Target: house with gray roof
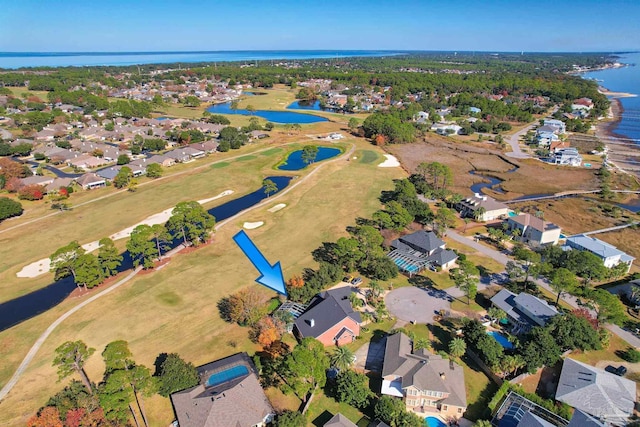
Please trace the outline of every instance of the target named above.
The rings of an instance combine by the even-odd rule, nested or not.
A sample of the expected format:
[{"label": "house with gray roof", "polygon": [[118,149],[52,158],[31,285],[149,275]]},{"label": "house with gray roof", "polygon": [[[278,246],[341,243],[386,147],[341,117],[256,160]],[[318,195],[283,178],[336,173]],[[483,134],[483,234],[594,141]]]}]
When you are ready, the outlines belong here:
[{"label": "house with gray roof", "polygon": [[450,250],[445,249],[445,242],[438,238],[432,231],[419,230],[419,231],[403,236],[391,242],[392,251],[388,255],[396,264],[400,270],[412,276],[425,268],[433,268],[437,267],[442,269],[447,270],[453,266],[458,257],[456,253]]},{"label": "house with gray roof", "polygon": [[508,215],[509,209],[507,205],[488,196],[477,193],[462,200],[456,207],[462,217],[470,217],[482,222],[491,221]]},{"label": "house with gray roof", "polygon": [[201,381],[197,386],[171,394],[170,398],[180,427],[263,427],[272,421],[275,412],[264,392],[259,382],[256,368],[247,353],[238,353],[229,357],[212,362],[196,368]]},{"label": "house with gray roof", "polygon": [[627,273],[628,272],[635,258],[616,248],[616,247],[601,240],[584,234],[580,234],[568,237],[567,237],[565,245],[562,249],[570,249],[585,250],[590,252],[602,259],[605,267],[610,268],[617,266],[620,262],[628,265]]},{"label": "house with gray roof", "polygon": [[106,186],[106,180],[100,177],[94,173],[86,173],[78,178],[76,181],[83,189],[92,189]]},{"label": "house with gray roof", "polygon": [[557,310],[542,300],[530,294],[523,292],[517,295],[506,289],[501,289],[495,296],[491,298],[492,305],[503,310],[506,314],[509,320],[513,324],[512,331],[515,334],[523,333],[535,326],[543,326],[555,316],[559,314]]},{"label": "house with gray roof", "polygon": [[566,403],[573,407],[602,421],[614,425],[626,425],[634,410],[636,398],[636,383],[630,380],[566,357],[564,361],[555,396],[556,400]]},{"label": "house with gray roof", "polygon": [[397,333],[387,337],[383,364],[381,393],[403,398],[407,410],[413,412],[422,417],[435,414],[447,418],[458,418],[462,417],[467,407],[465,383],[463,368],[452,360],[444,359],[440,356],[429,353],[423,349],[413,352],[412,343],[408,336],[402,333]]},{"label": "house with gray roof", "polygon": [[327,427],[357,427],[357,425],[351,421],[346,417],[343,415],[339,413],[335,415],[322,426]]},{"label": "house with gray roof", "polygon": [[352,287],[346,286],[322,292],[313,298],[306,310],[294,321],[294,333],[298,338],[313,337],[322,342],[325,346],[346,344],[351,342],[359,336],[361,319],[359,312],[353,310],[349,297]]}]

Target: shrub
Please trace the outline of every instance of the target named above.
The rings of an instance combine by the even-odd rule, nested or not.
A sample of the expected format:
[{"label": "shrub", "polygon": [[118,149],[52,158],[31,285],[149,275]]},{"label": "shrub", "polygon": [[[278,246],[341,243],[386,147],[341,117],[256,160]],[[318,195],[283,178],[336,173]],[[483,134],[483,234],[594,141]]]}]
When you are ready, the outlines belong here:
[{"label": "shrub", "polygon": [[635,363],[640,362],[640,351],[639,351],[632,347],[629,347],[629,348],[621,354],[622,358],[627,361],[631,363]]},{"label": "shrub", "polygon": [[20,216],[23,212],[22,205],[18,202],[9,198],[5,197],[0,197],[0,221],[12,217],[16,216]]},{"label": "shrub", "polygon": [[29,185],[21,187],[18,191],[18,195],[19,199],[26,200],[40,200],[44,197],[45,190],[43,186],[37,185]]}]

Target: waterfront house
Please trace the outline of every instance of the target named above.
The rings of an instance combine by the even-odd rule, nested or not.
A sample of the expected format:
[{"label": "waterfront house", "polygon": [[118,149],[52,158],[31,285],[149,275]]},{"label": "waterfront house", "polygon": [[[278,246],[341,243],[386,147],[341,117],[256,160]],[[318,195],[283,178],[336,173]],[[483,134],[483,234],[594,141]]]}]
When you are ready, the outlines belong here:
[{"label": "waterfront house", "polygon": [[582,162],[582,158],[578,152],[575,148],[570,147],[568,148],[564,148],[558,149],[552,154],[551,161],[552,163],[562,165],[581,166]]},{"label": "waterfront house", "polygon": [[546,245],[557,245],[561,231],[560,227],[550,222],[548,222],[527,213],[524,213],[513,217],[508,217],[507,222],[508,226],[511,231],[520,230],[520,240],[534,247]]},{"label": "waterfront house", "polygon": [[603,260],[605,267],[610,268],[617,266],[620,262],[628,265],[627,272],[628,272],[635,258],[618,249],[614,246],[596,238],[582,234],[568,237],[564,246],[563,249],[570,250],[568,249],[585,250],[591,252]]},{"label": "waterfront house", "polygon": [[445,136],[458,134],[462,128],[462,127],[456,124],[452,123],[434,123],[430,129],[441,135]]},{"label": "waterfront house", "polygon": [[566,133],[566,127],[565,123],[560,120],[554,119],[544,119],[543,122],[543,126],[550,126],[556,128],[557,132],[557,133],[562,134]]},{"label": "waterfront house", "polygon": [[566,358],[564,360],[555,396],[556,400],[563,402],[600,420],[611,425],[622,426],[627,424],[634,411],[636,398],[636,383],[630,380],[572,359]]},{"label": "waterfront house", "polygon": [[300,339],[308,337],[314,337],[325,345],[343,345],[353,341],[359,336],[361,319],[359,312],[354,311],[349,299],[351,288],[347,286],[322,292],[314,297],[305,311],[294,322],[294,333]]},{"label": "waterfront house", "polygon": [[[474,195],[466,198],[456,206],[462,217],[470,217],[483,222],[495,220],[508,215],[509,209],[507,205],[496,200],[488,196],[475,193]],[[475,212],[482,212],[479,214]]]},{"label": "waterfront house", "polygon": [[452,360],[444,359],[440,356],[429,353],[423,349],[412,352],[412,343],[408,336],[400,332],[387,337],[383,364],[381,393],[402,398],[406,405],[406,409],[421,416],[438,415],[448,418],[461,418],[465,411],[467,404],[464,374],[462,367]]},{"label": "waterfront house", "polygon": [[433,232],[429,231],[419,230],[419,231],[406,235],[392,241],[390,246],[392,250],[388,255],[396,264],[400,270],[412,276],[425,268],[440,268],[444,270],[448,270],[454,265],[458,257],[456,253],[450,250],[445,249],[445,242],[438,238]]},{"label": "waterfront house", "polygon": [[263,427],[269,424],[273,419],[275,412],[259,383],[257,370],[250,357],[245,352],[236,354],[207,364],[197,368],[200,384],[194,387],[171,394],[170,398],[180,427]]},{"label": "waterfront house", "polygon": [[491,298],[492,305],[502,310],[506,313],[508,320],[513,324],[512,331],[515,334],[524,333],[535,326],[544,326],[554,317],[558,315],[558,311],[544,301],[530,294],[523,292],[517,295],[506,289],[502,289],[496,295]]}]

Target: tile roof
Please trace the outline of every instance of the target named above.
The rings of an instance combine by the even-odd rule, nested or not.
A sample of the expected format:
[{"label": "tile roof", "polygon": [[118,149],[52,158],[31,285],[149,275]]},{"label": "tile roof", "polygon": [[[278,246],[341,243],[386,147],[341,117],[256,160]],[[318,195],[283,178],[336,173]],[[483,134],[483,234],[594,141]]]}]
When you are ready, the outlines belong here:
[{"label": "tile roof", "polygon": [[559,228],[558,226],[550,222],[545,221],[542,219],[527,213],[523,213],[518,215],[514,217],[510,217],[509,220],[517,223],[525,227],[530,227],[541,232]]},{"label": "tile roof", "polygon": [[[250,427],[260,423],[270,414],[275,413],[259,383],[255,367],[246,352],[237,354],[202,366],[197,369],[202,382],[197,386],[172,394],[171,399],[180,427]],[[249,373],[213,387],[208,387],[206,383],[210,375],[219,371],[233,368],[239,365],[247,367]]]}]

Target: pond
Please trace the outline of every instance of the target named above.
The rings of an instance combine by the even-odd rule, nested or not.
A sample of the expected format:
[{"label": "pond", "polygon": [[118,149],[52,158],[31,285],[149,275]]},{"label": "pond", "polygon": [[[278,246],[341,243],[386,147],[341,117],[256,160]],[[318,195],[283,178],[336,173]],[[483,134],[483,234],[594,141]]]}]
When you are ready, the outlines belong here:
[{"label": "pond", "polygon": [[333,111],[333,108],[326,108],[321,107],[319,100],[299,100],[290,104],[286,109],[297,110],[302,110],[323,111]]},{"label": "pond", "polygon": [[[36,291],[0,304],[0,332],[48,310],[62,302],[76,287],[71,277],[67,277]],[[268,197],[262,187],[251,193],[208,210],[216,219],[216,222],[220,222],[235,215],[240,212],[253,206]],[[266,178],[271,180],[278,186],[278,192],[287,187],[293,177],[274,176]],[[118,270],[122,272],[133,268],[133,264],[128,252],[125,250],[123,263]],[[182,240],[176,240],[170,244],[171,249],[180,244]]]},{"label": "pond", "polygon": [[[309,165],[302,159],[303,150],[298,150],[289,154],[285,162],[278,166],[278,170],[294,171],[301,170]],[[317,162],[332,158],[340,154],[342,151],[337,148],[319,146],[316,156],[313,162]]]},{"label": "pond", "polygon": [[207,108],[207,111],[216,114],[229,114],[252,115],[263,118],[268,121],[281,124],[308,124],[329,121],[326,118],[310,114],[306,114],[293,112],[283,111],[257,110],[254,112],[250,112],[245,109],[232,109],[230,101],[226,103],[216,104]]}]

